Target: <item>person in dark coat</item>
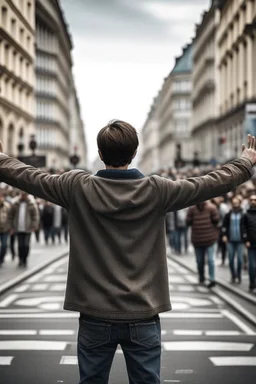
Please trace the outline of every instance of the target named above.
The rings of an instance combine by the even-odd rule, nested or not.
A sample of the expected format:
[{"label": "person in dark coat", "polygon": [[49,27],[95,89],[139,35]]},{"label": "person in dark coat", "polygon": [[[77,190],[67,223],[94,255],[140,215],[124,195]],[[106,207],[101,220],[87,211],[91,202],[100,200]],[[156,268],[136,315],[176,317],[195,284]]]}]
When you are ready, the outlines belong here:
[{"label": "person in dark coat", "polygon": [[41,217],[44,234],[45,243],[48,244],[49,237],[51,237],[52,241],[53,242],[54,242],[53,233],[53,206],[50,202],[46,201],[45,200],[44,206],[42,212],[42,217]]},{"label": "person in dark coat", "polygon": [[[229,258],[229,264],[231,275],[231,283],[241,283],[241,276],[243,263],[244,243],[244,214],[241,207],[241,201],[235,196],[232,200],[232,207],[231,211],[226,214],[223,220],[223,224],[221,229],[223,242],[227,243],[228,254]],[[237,268],[235,268],[235,256],[237,256]]]},{"label": "person in dark coat", "polygon": [[219,220],[219,215],[216,206],[208,201],[197,204],[197,205],[189,208],[187,216],[187,225],[191,225],[192,229],[191,234],[191,241],[194,247],[199,276],[199,282],[203,283],[205,279],[204,271],[205,265],[205,256],[208,255],[208,263],[210,283],[208,284],[208,288],[212,288],[216,285],[215,280],[215,249],[218,238],[219,231],[217,227]]},{"label": "person in dark coat", "polygon": [[256,283],[255,279],[256,273],[255,274],[256,268],[256,194],[250,195],[249,202],[250,206],[245,214],[244,219],[244,223],[245,233],[244,240],[248,249],[249,269],[248,267],[249,277],[249,291],[253,291],[256,287]]}]

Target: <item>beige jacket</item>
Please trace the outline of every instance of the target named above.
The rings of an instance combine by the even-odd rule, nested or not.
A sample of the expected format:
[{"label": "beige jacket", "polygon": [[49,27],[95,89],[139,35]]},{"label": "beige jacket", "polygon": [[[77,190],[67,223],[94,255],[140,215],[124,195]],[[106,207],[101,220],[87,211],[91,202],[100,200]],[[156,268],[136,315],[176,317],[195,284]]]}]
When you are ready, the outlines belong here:
[{"label": "beige jacket", "polygon": [[224,194],[251,178],[252,174],[252,163],[245,159],[237,159],[225,165],[219,170],[200,177],[173,181],[154,175],[146,177],[137,176],[134,171],[134,178],[126,178],[133,172],[123,171],[123,177],[115,178],[104,177],[105,173],[95,175],[79,170],[67,172],[61,175],[50,175],[1,153],[0,158],[0,177],[2,181],[36,196],[65,207],[69,212],[70,252],[66,292],[64,308],[68,310],[77,311],[93,316],[106,319],[143,319],[171,309],[165,241],[165,216],[167,212],[181,209]]},{"label": "beige jacket", "polygon": [[8,202],[4,201],[2,205],[0,205],[0,233],[4,233],[9,231],[10,229],[8,218],[8,214],[10,210],[11,206]]},{"label": "beige jacket", "polygon": [[[37,205],[30,199],[29,198],[26,204],[25,223],[25,232],[29,233],[33,231],[34,230],[38,229],[39,225],[39,211]],[[13,204],[9,212],[8,218],[9,226],[10,228],[15,230],[16,232],[18,229],[18,220],[19,216],[20,200],[19,200]]]}]

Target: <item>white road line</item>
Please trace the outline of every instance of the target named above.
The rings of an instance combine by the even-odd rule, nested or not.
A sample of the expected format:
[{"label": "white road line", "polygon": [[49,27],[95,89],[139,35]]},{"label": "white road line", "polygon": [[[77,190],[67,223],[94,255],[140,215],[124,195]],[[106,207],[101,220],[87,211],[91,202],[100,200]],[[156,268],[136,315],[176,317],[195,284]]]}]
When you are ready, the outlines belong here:
[{"label": "white road line", "polygon": [[45,318],[49,318],[53,319],[58,318],[79,318],[79,314],[77,313],[66,313],[62,312],[54,313],[46,313],[41,312],[37,313],[17,313],[19,314],[14,313],[6,314],[8,313],[2,314],[0,312],[0,318],[5,319],[19,319],[38,318],[40,319]]},{"label": "white road line", "polygon": [[196,335],[201,336],[203,333],[203,331],[199,330],[175,330],[174,329],[173,334],[176,335],[184,336],[189,335],[187,336],[192,335]]},{"label": "white road line", "polygon": [[77,356],[62,356],[62,357],[59,364],[64,365],[77,365],[78,363],[78,361]]},{"label": "white road line", "polygon": [[22,350],[20,351],[26,350],[30,350],[39,351],[43,350],[52,351],[61,351],[66,349],[67,343],[65,342],[48,341],[34,340],[13,340],[7,341],[9,340],[5,341],[0,341],[0,350],[14,351]]},{"label": "white road line", "polygon": [[18,336],[33,336],[37,334],[37,331],[35,330],[0,330],[0,335],[5,336],[11,336],[9,335]]},{"label": "white road line", "polygon": [[209,357],[210,361],[216,366],[256,366],[256,357],[244,356],[235,356],[237,357],[231,356],[227,356],[223,357]]},{"label": "white road line", "polygon": [[50,284],[44,283],[36,283],[38,284],[33,284],[35,285],[31,286],[31,290],[36,291],[43,291],[47,290],[47,289],[49,285]]},{"label": "white road line", "polygon": [[32,277],[30,277],[27,281],[26,279],[26,283],[32,283],[36,282],[40,279],[45,276],[46,273],[44,269],[42,272],[38,273]]},{"label": "white road line", "polygon": [[215,304],[219,305],[223,305],[225,303],[217,297],[215,296],[210,296],[210,298]]},{"label": "white road line", "polygon": [[221,342],[203,341],[190,341],[192,342],[184,341],[179,341],[177,342],[162,342],[163,350],[168,351],[224,351],[241,351],[246,352],[244,351],[249,351],[253,348],[254,344],[248,343]]},{"label": "white road line", "polygon": [[183,277],[188,281],[193,284],[197,284],[198,282],[198,278],[192,275],[187,275]]},{"label": "white road line", "polygon": [[12,356],[0,356],[0,365],[11,365],[11,363],[14,357]]},{"label": "white road line", "polygon": [[182,283],[184,284],[185,282],[183,277],[175,275],[170,275],[169,273],[169,281],[171,284],[176,283]]},{"label": "white road line", "polygon": [[24,292],[31,286],[27,284],[23,284],[25,285],[22,285],[15,289],[14,292],[21,293],[19,292]]},{"label": "white road line", "polygon": [[44,336],[63,336],[74,335],[75,333],[75,331],[73,330],[40,330],[39,333],[39,335]]},{"label": "white road line", "polygon": [[208,336],[237,336],[242,334],[241,332],[237,331],[205,331],[205,335]]},{"label": "white road line", "polygon": [[208,291],[210,290],[205,287],[200,286],[196,287],[197,291],[199,291],[201,293],[205,293],[210,292]]},{"label": "white road line", "polygon": [[63,274],[54,274],[56,275],[51,275],[45,276],[44,281],[47,282],[66,282],[67,278],[67,276]]},{"label": "white road line", "polygon": [[11,295],[10,295],[5,298],[5,299],[0,302],[0,308],[4,308],[11,304],[12,302],[16,300],[19,296],[15,294]]},{"label": "white road line", "polygon": [[193,286],[187,285],[188,286],[184,285],[179,285],[177,288],[178,291],[183,292],[194,292],[195,290],[195,288]]},{"label": "white road line", "polygon": [[185,312],[187,313],[181,312],[183,313],[175,312],[170,313],[166,312],[168,313],[163,313],[159,315],[161,319],[162,318],[223,318],[223,314],[219,313],[199,313]]},{"label": "white road line", "polygon": [[164,380],[164,382],[173,383],[180,383],[180,380]]},{"label": "white road line", "polygon": [[221,313],[228,318],[235,324],[244,332],[249,335],[253,335],[254,333],[254,331],[241,320],[234,314],[227,310],[222,310]]},{"label": "white road line", "polygon": [[50,287],[50,291],[64,291],[66,289],[66,285],[65,283],[61,284],[61,283],[59,284],[54,284]]}]

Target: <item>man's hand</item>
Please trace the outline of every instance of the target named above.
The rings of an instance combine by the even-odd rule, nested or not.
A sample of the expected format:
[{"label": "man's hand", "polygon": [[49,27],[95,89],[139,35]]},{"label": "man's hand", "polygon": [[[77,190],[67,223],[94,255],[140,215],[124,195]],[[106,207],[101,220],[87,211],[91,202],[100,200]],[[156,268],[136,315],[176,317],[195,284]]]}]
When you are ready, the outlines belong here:
[{"label": "man's hand", "polygon": [[241,158],[245,158],[251,161],[254,166],[256,163],[256,140],[255,136],[250,136],[252,135],[248,134],[248,147],[246,147],[244,143],[242,146],[242,153]]},{"label": "man's hand", "polygon": [[223,236],[222,239],[223,243],[227,243],[228,241],[228,240],[227,236]]},{"label": "man's hand", "polygon": [[249,241],[246,242],[246,246],[248,249],[251,245]]}]

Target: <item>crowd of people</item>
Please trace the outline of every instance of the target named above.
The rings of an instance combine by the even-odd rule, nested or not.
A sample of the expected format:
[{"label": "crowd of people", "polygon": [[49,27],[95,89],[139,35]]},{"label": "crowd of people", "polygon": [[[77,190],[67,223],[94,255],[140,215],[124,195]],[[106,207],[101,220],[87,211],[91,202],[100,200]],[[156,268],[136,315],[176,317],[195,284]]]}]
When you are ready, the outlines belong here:
[{"label": "crowd of people", "polygon": [[[230,270],[230,284],[241,284],[242,278],[242,269],[248,270],[249,280],[249,285],[248,289],[252,292],[256,287],[256,188],[254,180],[250,180],[228,194],[175,212],[171,212],[166,215],[166,230],[168,242],[173,253],[177,255],[187,254],[190,242],[194,249],[199,279],[199,283],[205,283],[205,261],[208,261],[209,281],[208,288],[216,286],[215,277],[215,260],[218,255],[221,259],[220,265],[224,266],[227,262]],[[164,171],[160,172],[161,176],[173,179],[173,180],[190,176],[198,176],[207,172],[197,169],[193,169],[186,172],[179,173],[177,170]]]},{"label": "crowd of people", "polygon": [[1,183],[0,188],[0,268],[4,265],[6,254],[9,247],[13,261],[18,256],[18,267],[26,268],[30,250],[31,238],[31,234],[34,233],[36,242],[40,243],[43,234],[43,242],[47,245],[50,243],[55,244],[56,240],[60,245],[63,237],[66,244],[68,241],[68,215],[66,210],[59,206],[37,198],[24,192]]}]

